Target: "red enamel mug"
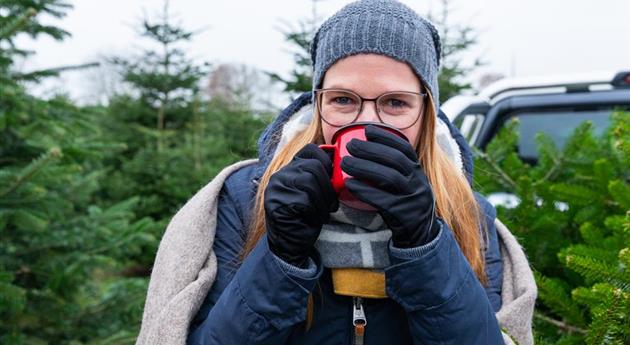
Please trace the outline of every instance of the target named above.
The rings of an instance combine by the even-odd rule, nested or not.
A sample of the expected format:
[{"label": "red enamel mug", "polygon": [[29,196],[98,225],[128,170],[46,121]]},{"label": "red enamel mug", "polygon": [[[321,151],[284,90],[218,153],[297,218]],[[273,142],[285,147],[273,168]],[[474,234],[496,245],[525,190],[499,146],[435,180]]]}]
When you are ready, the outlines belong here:
[{"label": "red enamel mug", "polygon": [[343,157],[351,155],[345,146],[354,138],[365,141],[367,140],[365,134],[365,126],[369,124],[377,126],[395,134],[408,141],[407,137],[398,129],[392,126],[383,123],[375,122],[356,122],[344,126],[338,129],[333,135],[332,140],[332,144],[323,144],[318,146],[322,149],[333,152],[333,171],[331,181],[333,188],[338,195],[339,201],[352,208],[364,210],[375,210],[373,207],[359,200],[350,193],[345,187],[345,181],[353,177],[342,170],[340,166]]}]

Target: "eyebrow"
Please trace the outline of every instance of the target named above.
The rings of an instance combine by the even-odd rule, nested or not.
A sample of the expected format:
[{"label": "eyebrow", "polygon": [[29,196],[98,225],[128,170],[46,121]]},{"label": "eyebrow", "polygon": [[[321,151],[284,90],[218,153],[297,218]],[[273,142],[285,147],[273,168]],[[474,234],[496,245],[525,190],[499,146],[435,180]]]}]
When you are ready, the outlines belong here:
[{"label": "eyebrow", "polygon": [[341,85],[335,84],[332,85],[326,88],[333,88],[348,89],[350,90],[350,88],[345,87]]}]

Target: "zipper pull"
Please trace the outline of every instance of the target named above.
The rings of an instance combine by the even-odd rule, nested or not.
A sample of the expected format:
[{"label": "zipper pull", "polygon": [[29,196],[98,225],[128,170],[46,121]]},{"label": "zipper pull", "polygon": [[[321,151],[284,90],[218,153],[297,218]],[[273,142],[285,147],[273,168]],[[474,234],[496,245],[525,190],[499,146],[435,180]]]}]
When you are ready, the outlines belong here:
[{"label": "zipper pull", "polygon": [[365,315],[362,303],[362,297],[353,297],[353,314],[354,336],[354,345],[364,345],[364,338],[365,326],[367,325],[367,321]]}]

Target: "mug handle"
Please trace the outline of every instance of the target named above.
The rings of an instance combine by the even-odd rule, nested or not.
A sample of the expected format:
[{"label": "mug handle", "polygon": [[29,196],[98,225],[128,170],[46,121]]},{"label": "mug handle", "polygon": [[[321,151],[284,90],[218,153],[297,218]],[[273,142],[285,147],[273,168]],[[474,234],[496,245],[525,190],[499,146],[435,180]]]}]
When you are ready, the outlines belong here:
[{"label": "mug handle", "polygon": [[[334,156],[334,152],[336,149],[336,145],[332,144],[321,144],[320,143],[319,148],[325,151],[331,151],[333,154]],[[335,158],[333,157],[331,157],[331,160]]]},{"label": "mug handle", "polygon": [[325,150],[332,149],[334,150],[335,149],[335,145],[331,144],[320,144],[319,147],[320,148]]},{"label": "mug handle", "polygon": [[[331,183],[334,189],[337,194],[343,189],[343,180],[336,177],[334,173],[331,179]],[[332,151],[334,156],[334,151],[337,149],[335,144],[320,144],[319,147],[325,151]],[[333,159],[333,164],[334,162],[334,157],[330,157]]]}]

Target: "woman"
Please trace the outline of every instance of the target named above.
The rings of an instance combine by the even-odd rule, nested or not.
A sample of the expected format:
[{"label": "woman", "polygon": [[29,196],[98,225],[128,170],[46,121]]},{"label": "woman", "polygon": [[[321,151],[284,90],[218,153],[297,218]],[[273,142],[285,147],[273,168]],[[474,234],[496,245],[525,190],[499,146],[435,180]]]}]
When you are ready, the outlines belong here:
[{"label": "woman", "polygon": [[[349,4],[321,25],[310,48],[314,67],[313,92],[302,95],[267,128],[259,140],[260,159],[241,162],[227,168],[180,210],[167,229],[157,254],[138,343],[249,344],[473,344],[532,343],[531,320],[536,291],[527,262],[517,243],[495,218],[495,212],[485,199],[471,190],[472,158],[464,139],[439,111],[437,77],[440,52],[439,34],[430,23],[397,1],[367,0]],[[408,141],[371,124],[365,127],[366,141],[352,140],[347,147],[352,156],[344,158],[340,168],[353,177],[345,185],[356,198],[373,207],[374,211],[354,209],[340,202],[331,185],[332,161],[317,144],[331,143],[333,134],[343,125],[360,121],[386,124],[400,129]]]}]

